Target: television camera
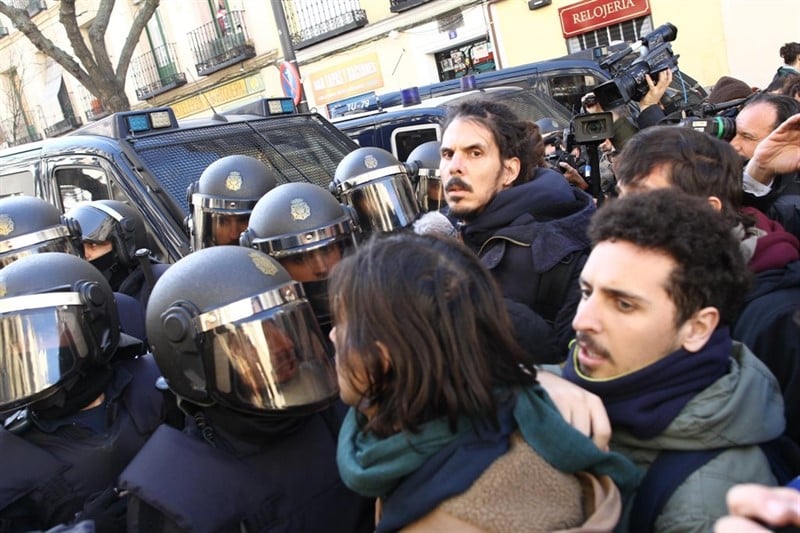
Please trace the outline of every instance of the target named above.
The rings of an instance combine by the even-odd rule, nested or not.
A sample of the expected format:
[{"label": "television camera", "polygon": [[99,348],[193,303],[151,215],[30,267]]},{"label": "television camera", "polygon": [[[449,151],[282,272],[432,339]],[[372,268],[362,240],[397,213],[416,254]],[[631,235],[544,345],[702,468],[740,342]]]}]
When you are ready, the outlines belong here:
[{"label": "television camera", "polygon": [[[641,38],[639,42],[629,45],[601,60],[600,66],[612,74],[611,80],[597,86],[594,91],[598,101],[606,110],[626,104],[631,101],[640,101],[649,90],[645,76],[649,74],[652,76],[669,68],[674,72],[678,70],[678,56],[673,53],[671,43],[677,36],[677,27],[667,22]],[[638,52],[639,57],[629,64],[625,60],[630,54]]]}]

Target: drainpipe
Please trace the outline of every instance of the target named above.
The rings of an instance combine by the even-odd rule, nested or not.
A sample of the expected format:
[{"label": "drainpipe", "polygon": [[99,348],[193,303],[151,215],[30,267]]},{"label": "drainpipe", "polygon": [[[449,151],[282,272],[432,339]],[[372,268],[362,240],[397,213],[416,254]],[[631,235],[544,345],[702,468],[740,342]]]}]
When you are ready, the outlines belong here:
[{"label": "drainpipe", "polygon": [[484,16],[489,33],[489,37],[493,47],[496,69],[499,70],[503,68],[502,65],[501,57],[494,19],[494,6],[499,0],[485,0],[483,3]]}]

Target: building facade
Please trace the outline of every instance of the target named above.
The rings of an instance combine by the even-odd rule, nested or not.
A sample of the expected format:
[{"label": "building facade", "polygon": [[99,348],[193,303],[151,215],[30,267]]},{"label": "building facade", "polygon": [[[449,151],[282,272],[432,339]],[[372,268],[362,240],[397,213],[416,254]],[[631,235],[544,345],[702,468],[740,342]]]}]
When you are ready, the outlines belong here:
[{"label": "building facade", "polygon": [[[206,116],[236,108],[258,98],[288,94],[325,115],[329,105],[357,100],[359,95],[407,88],[546,59],[623,40],[633,42],[668,21],[679,29],[673,47],[681,68],[709,87],[722,75],[736,76],[759,88],[766,85],[781,62],[777,49],[785,42],[800,41],[800,19],[794,15],[796,0],[518,0],[163,0],[142,34],[128,70],[126,92],[133,107],[172,106],[179,118]],[[37,50],[0,15],[0,143],[13,144],[64,133],[105,114],[102,104],[56,63]],[[55,44],[69,50],[65,34],[58,21],[58,0],[0,0],[28,9],[32,19]],[[105,38],[113,63],[141,0],[117,1]],[[76,9],[81,30],[86,32],[96,14],[97,3],[92,0],[78,0]],[[290,41],[296,61],[284,65],[284,43]],[[286,25],[276,23],[276,7],[282,8]],[[301,82],[305,95],[297,94]]]}]

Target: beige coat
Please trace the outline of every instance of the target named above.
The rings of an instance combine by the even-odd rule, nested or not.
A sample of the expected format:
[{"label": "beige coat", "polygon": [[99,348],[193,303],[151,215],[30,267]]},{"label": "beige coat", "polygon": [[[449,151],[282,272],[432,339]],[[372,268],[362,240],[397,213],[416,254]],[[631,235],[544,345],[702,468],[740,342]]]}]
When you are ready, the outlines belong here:
[{"label": "beige coat", "polygon": [[618,489],[608,476],[597,477],[588,473],[573,475],[562,473],[543,460],[516,431],[511,438],[509,451],[494,462],[473,484],[467,491],[442,502],[437,508],[415,522],[406,526],[402,531],[415,532],[450,532],[469,533],[483,531],[511,532],[518,531],[535,532],[596,533],[612,531],[619,519],[621,511],[621,498]]}]

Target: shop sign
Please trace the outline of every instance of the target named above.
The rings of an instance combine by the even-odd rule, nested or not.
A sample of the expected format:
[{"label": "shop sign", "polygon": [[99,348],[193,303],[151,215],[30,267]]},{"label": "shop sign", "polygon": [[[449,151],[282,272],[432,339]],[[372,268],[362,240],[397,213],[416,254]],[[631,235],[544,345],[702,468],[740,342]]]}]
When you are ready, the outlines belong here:
[{"label": "shop sign", "polygon": [[309,75],[315,102],[319,104],[335,101],[346,97],[361,94],[384,86],[377,52],[373,52],[359,56],[313,73]]},{"label": "shop sign", "polygon": [[586,0],[558,9],[564,38],[568,38],[593,30],[647,15],[651,13],[649,0]]}]

